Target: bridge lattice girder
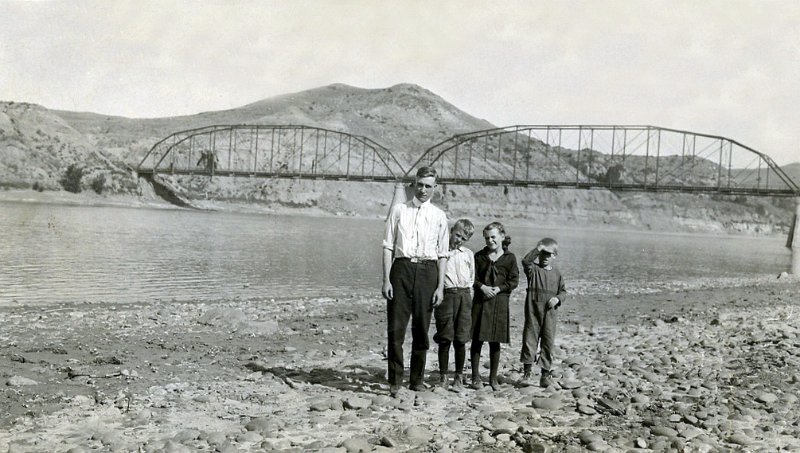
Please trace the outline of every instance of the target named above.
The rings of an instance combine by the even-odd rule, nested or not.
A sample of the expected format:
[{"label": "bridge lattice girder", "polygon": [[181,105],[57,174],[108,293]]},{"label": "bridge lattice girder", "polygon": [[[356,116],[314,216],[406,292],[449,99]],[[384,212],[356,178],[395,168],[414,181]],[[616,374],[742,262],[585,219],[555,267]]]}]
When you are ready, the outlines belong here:
[{"label": "bridge lattice girder", "polygon": [[800,187],[768,156],[738,142],[724,137],[652,126],[571,125],[516,125],[455,135],[429,148],[405,174],[408,179],[421,164],[437,168],[439,182],[454,184],[482,184],[590,188],[595,187],[619,190],[729,193],[772,196],[800,196]]},{"label": "bridge lattice girder", "polygon": [[389,150],[369,138],[326,129],[299,125],[216,125],[173,133],[155,144],[144,157],[137,168],[139,174],[158,173],[209,175],[392,181],[412,178],[411,172],[422,164],[437,167],[441,183],[589,188],[596,187],[617,190],[707,192],[773,196],[800,196],[800,188],[769,156],[725,137],[651,126],[555,125],[518,125],[459,134],[430,147],[407,172]]},{"label": "bridge lattice girder", "polygon": [[404,169],[388,149],[366,137],[320,128],[301,125],[215,125],[206,127],[176,132],[156,143],[143,158],[136,169],[139,174],[164,173],[191,175],[246,175],[262,177],[285,177],[319,179],[394,180],[404,175]]}]

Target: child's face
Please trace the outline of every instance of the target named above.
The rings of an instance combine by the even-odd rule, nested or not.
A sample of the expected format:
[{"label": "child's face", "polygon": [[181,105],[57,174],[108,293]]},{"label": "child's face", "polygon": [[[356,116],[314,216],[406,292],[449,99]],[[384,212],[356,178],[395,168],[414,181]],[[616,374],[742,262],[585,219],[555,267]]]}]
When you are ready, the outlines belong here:
[{"label": "child's face", "polygon": [[545,267],[549,265],[554,260],[555,260],[556,255],[544,250],[540,250],[538,255],[539,263],[542,267]]},{"label": "child's face", "polygon": [[497,251],[502,249],[502,243],[505,237],[498,229],[492,228],[483,232],[483,234],[487,248],[491,251]]},{"label": "child's face", "polygon": [[471,235],[467,234],[464,230],[460,225],[457,225],[452,228],[450,236],[450,248],[454,249],[459,247],[470,239]]}]

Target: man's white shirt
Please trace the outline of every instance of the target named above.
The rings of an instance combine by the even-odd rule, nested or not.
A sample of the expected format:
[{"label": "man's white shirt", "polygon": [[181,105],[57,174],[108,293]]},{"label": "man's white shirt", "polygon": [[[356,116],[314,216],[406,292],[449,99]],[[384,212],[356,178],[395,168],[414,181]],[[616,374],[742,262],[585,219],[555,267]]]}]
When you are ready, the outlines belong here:
[{"label": "man's white shirt", "polygon": [[449,239],[449,232],[446,215],[442,210],[432,204],[429,200],[423,203],[415,197],[410,201],[394,206],[387,220],[383,248],[394,251],[394,258],[407,258],[423,260],[435,260],[448,257]]}]

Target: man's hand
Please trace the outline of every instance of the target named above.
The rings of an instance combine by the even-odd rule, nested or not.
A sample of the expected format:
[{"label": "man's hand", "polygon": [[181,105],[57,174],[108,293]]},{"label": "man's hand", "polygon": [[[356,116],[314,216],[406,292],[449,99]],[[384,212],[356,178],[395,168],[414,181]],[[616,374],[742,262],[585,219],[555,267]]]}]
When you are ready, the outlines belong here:
[{"label": "man's hand", "polygon": [[386,281],[383,285],[382,292],[384,298],[391,301],[393,298],[393,288],[390,282]]},{"label": "man's hand", "polygon": [[547,305],[548,309],[557,309],[560,303],[560,300],[556,297],[551,297],[553,298],[549,299]]},{"label": "man's hand", "polygon": [[432,303],[432,307],[435,308],[441,304],[443,302],[444,292],[443,288],[437,288],[435,292],[434,293]]}]

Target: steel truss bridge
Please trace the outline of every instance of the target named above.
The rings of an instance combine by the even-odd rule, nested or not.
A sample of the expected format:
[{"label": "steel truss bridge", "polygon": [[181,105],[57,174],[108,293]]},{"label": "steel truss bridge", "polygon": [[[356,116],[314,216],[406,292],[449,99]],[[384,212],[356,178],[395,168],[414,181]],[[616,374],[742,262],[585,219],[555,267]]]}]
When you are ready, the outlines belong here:
[{"label": "steel truss bridge", "polygon": [[321,128],[298,125],[217,125],[176,132],[156,143],[148,152],[139,164],[136,171],[141,175],[165,174],[223,176],[245,176],[267,178],[286,178],[393,181],[404,174],[404,169],[388,149],[366,137]]},{"label": "steel truss bridge", "polygon": [[387,148],[366,137],[321,128],[298,125],[216,125],[174,133],[155,144],[143,158],[136,170],[140,175],[162,174],[372,181],[404,181],[412,179],[415,169],[426,164],[437,169],[439,182],[443,184],[501,185],[665,192],[698,192],[763,196],[800,196],[800,187],[767,155],[726,137],[652,126],[578,125],[519,125],[458,134],[427,149],[417,161],[405,169]]}]

